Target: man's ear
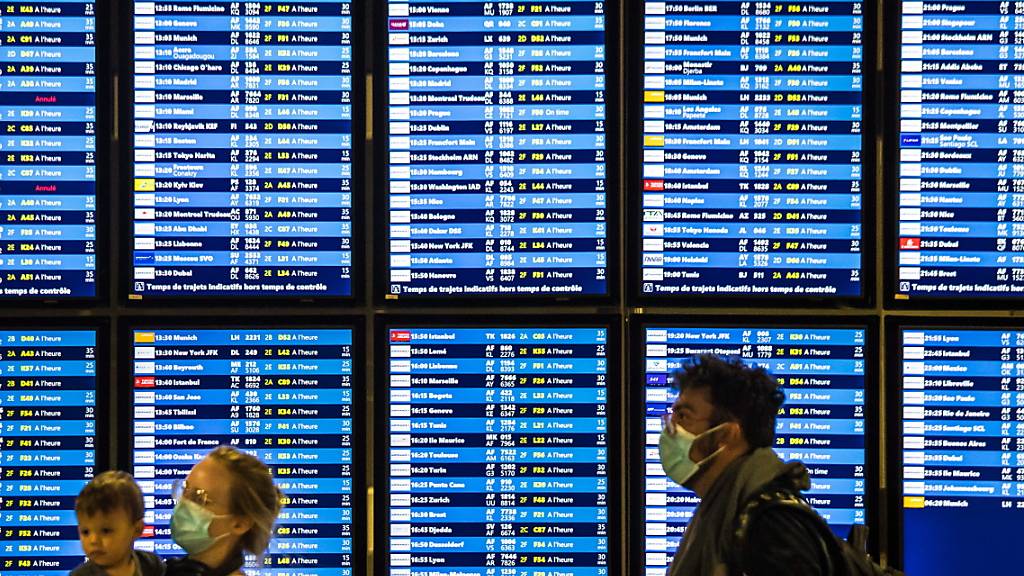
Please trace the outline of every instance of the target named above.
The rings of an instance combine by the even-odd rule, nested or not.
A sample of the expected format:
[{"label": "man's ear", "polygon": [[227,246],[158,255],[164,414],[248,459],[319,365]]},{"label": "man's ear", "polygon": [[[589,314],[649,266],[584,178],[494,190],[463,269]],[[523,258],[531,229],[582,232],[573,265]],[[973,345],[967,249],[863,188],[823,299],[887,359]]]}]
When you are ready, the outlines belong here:
[{"label": "man's ear", "polygon": [[138,519],[133,526],[134,536],[136,539],[141,538],[144,531],[144,519]]},{"label": "man's ear", "polygon": [[737,421],[729,421],[726,426],[726,434],[727,434],[725,442],[728,446],[735,447],[746,447],[747,443],[741,424]]}]

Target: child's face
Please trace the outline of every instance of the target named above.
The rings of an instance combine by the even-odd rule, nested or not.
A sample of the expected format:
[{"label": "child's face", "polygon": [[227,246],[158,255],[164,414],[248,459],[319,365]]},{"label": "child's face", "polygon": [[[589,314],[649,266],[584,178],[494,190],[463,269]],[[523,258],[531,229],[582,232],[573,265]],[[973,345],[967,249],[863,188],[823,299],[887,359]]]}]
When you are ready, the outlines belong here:
[{"label": "child's face", "polygon": [[142,534],[142,521],[132,521],[125,509],[115,509],[105,512],[99,512],[92,515],[78,514],[78,527],[81,544],[88,558],[100,567],[116,567],[129,560],[133,547],[134,540]]}]

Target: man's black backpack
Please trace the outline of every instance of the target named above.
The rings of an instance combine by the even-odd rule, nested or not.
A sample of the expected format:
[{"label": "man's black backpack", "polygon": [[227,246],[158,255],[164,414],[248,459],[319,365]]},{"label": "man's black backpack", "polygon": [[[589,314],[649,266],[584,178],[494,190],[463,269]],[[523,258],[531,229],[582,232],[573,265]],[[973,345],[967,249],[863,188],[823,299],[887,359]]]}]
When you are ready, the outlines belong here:
[{"label": "man's black backpack", "polygon": [[866,529],[860,526],[851,533],[849,541],[844,541],[836,536],[821,517],[794,488],[783,484],[768,485],[763,491],[749,499],[741,509],[736,520],[734,549],[737,553],[732,562],[734,574],[746,574],[744,567],[750,563],[744,559],[748,544],[748,529],[755,525],[766,512],[783,509],[791,517],[798,517],[802,525],[816,533],[820,557],[826,558],[829,565],[826,573],[832,576],[902,576],[901,572],[891,568],[885,569],[872,561],[865,551]]}]

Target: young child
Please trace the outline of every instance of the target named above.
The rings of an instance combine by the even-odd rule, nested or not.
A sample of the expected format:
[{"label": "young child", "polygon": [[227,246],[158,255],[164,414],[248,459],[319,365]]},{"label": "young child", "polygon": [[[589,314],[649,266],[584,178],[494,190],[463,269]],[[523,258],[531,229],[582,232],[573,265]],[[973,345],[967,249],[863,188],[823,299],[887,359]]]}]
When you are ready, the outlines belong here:
[{"label": "young child", "polygon": [[108,471],[97,476],[84,487],[76,501],[79,537],[88,560],[71,572],[71,576],[163,576],[165,569],[163,561],[151,553],[133,550],[134,541],[142,535],[144,504],[141,491],[131,475],[120,471]]}]

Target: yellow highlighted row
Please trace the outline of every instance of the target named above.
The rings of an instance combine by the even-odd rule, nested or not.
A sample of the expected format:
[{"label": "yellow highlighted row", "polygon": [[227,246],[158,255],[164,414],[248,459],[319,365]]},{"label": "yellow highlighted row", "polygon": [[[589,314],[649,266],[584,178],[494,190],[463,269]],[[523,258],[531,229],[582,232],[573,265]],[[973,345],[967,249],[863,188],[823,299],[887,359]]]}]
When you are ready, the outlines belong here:
[{"label": "yellow highlighted row", "polygon": [[923,509],[925,506],[925,498],[922,496],[904,496],[904,508],[913,509]]},{"label": "yellow highlighted row", "polygon": [[644,92],[644,101],[647,103],[661,103],[665,102],[665,91],[661,90],[651,90]]}]

